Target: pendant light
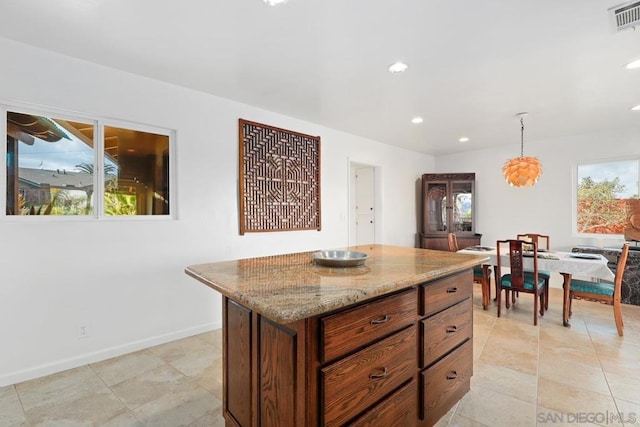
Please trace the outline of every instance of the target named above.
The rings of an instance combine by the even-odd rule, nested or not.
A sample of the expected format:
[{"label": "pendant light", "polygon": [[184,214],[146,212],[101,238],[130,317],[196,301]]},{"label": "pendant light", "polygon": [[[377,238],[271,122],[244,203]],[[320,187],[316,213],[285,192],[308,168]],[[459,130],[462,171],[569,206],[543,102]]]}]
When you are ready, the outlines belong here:
[{"label": "pendant light", "polygon": [[515,116],[520,117],[521,129],[521,156],[510,160],[505,163],[502,169],[504,177],[509,184],[516,187],[533,186],[538,180],[542,172],[542,163],[535,157],[524,157],[523,151],[524,143],[524,117],[526,117],[528,113],[520,113]]}]

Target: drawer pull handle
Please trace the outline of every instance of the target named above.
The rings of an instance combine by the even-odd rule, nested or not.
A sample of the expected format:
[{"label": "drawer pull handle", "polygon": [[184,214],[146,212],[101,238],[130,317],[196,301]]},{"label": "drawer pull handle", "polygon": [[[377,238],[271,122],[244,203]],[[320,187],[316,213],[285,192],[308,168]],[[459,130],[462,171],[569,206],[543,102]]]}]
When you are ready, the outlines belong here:
[{"label": "drawer pull handle", "polygon": [[446,328],[446,332],[449,333],[454,333],[458,331],[457,326],[453,325],[455,326],[450,326]]},{"label": "drawer pull handle", "polygon": [[387,322],[390,320],[390,316],[387,314],[384,315],[384,316],[374,319],[373,319],[369,322],[373,325],[382,324]]},{"label": "drawer pull handle", "polygon": [[453,288],[448,288],[446,291],[446,293],[456,293],[458,292],[458,288],[456,287],[451,287]]},{"label": "drawer pull handle", "polygon": [[446,377],[447,380],[452,380],[456,379],[458,375],[457,372],[458,371],[453,370],[455,371],[451,371]]},{"label": "drawer pull handle", "polygon": [[370,374],[369,377],[371,380],[375,380],[385,378],[387,375],[387,369],[388,368],[384,367],[381,373],[377,374]]}]

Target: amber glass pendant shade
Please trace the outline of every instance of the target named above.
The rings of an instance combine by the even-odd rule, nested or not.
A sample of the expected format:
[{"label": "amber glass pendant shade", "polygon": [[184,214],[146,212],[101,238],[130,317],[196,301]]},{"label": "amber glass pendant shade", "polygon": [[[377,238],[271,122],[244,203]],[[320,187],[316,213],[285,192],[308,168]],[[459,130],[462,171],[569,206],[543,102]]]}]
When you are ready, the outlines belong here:
[{"label": "amber glass pendant shade", "polygon": [[536,157],[517,157],[506,162],[502,168],[505,179],[510,185],[516,187],[533,186],[538,180],[542,172],[542,164]]},{"label": "amber glass pendant shade", "polygon": [[528,113],[520,113],[517,115],[520,119],[521,127],[521,156],[507,161],[502,168],[503,174],[506,180],[511,186],[518,187],[532,186],[535,185],[542,173],[542,163],[535,157],[526,157],[523,155],[524,139],[524,118]]}]

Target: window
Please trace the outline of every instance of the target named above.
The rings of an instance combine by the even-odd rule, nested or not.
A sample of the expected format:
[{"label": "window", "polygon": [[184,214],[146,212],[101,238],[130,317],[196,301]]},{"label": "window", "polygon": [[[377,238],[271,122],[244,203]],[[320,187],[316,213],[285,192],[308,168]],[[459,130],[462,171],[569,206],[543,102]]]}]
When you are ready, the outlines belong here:
[{"label": "window", "polygon": [[629,216],[640,209],[638,197],[639,191],[639,181],[640,159],[633,159],[610,162],[583,164],[577,165],[576,212],[576,229],[578,233],[586,234],[615,235],[624,234],[625,230],[629,225]]},{"label": "window", "polygon": [[11,109],[6,112],[6,216],[33,215],[103,217],[132,216],[154,216],[170,214],[170,157],[171,131],[109,123],[102,121],[64,118],[58,115],[38,114]]}]

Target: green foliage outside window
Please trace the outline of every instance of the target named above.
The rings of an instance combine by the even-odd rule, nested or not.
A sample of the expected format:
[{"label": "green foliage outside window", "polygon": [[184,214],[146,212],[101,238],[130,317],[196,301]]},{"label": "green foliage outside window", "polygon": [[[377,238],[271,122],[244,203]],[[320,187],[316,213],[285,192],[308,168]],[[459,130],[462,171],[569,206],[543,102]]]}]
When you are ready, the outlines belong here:
[{"label": "green foliage outside window", "polygon": [[614,234],[622,234],[628,223],[627,206],[630,200],[637,199],[637,195],[631,198],[619,198],[620,194],[625,192],[625,186],[621,184],[618,176],[612,179],[596,182],[590,177],[584,177],[578,186],[578,194],[577,224],[578,232],[583,233]]}]

